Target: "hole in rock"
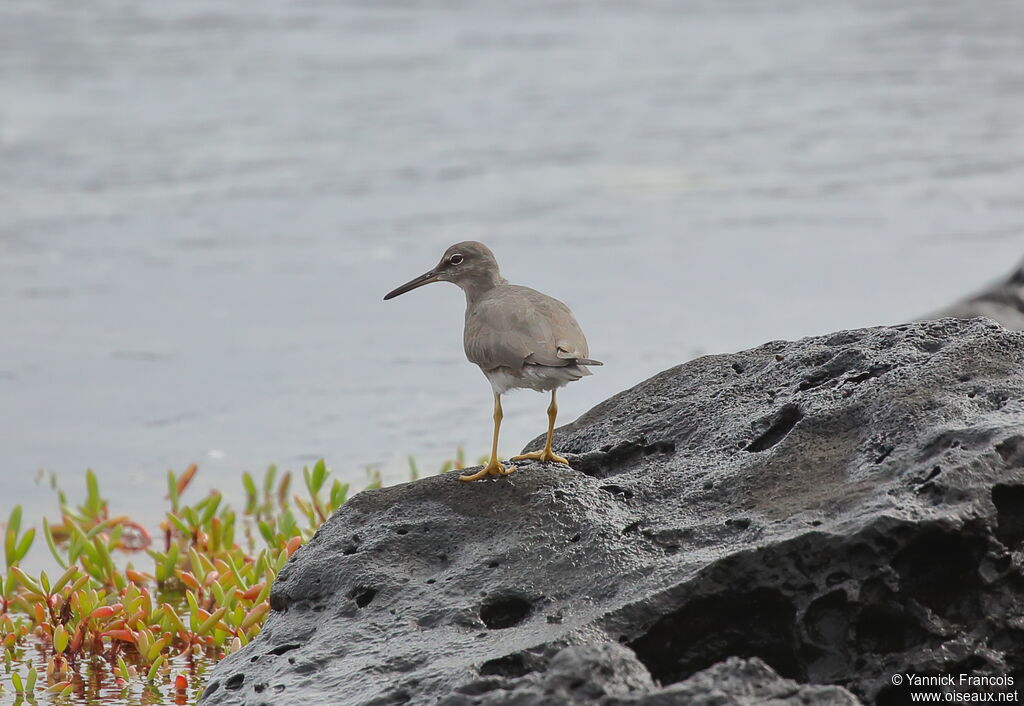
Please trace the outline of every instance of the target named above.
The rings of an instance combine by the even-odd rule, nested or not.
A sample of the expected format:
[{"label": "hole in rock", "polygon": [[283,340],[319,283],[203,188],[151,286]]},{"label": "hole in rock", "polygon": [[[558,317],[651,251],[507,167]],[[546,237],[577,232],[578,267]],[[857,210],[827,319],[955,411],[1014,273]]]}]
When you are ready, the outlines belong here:
[{"label": "hole in rock", "polygon": [[992,499],[997,511],[997,524],[995,532],[997,538],[1006,546],[1012,549],[1024,541],[1024,485],[1001,485],[993,486],[992,493]]},{"label": "hole in rock", "polygon": [[240,689],[243,685],[244,681],[244,675],[239,673],[232,676],[225,682],[225,688],[228,690],[236,690]]},{"label": "hole in rock", "polygon": [[219,687],[219,681],[213,681],[207,686],[202,695],[204,699],[211,695],[217,691]]},{"label": "hole in rock", "polygon": [[899,576],[901,592],[913,598],[942,616],[951,619],[965,619],[977,617],[978,593],[975,589],[980,582],[977,572],[978,563],[985,552],[984,539],[965,535],[962,530],[933,529],[925,531],[913,539],[894,557],[892,564]]},{"label": "hole in rock", "polygon": [[357,589],[353,592],[353,596],[358,607],[363,608],[370,604],[370,603],[375,597],[377,592],[376,589],[370,588],[365,588],[361,589]]},{"label": "hole in rock", "polygon": [[842,571],[836,571],[829,574],[826,578],[826,585],[830,587],[844,582],[850,579],[850,575]]},{"label": "hole in rock", "polygon": [[409,532],[407,528],[400,528],[397,530],[397,534],[401,535],[405,535]]},{"label": "hole in rock", "polygon": [[847,371],[844,367],[829,366],[824,369],[816,371],[807,376],[798,386],[799,391],[806,391],[823,385],[833,381]]},{"label": "hole in rock", "polygon": [[747,451],[754,452],[761,452],[776,445],[786,437],[804,416],[796,405],[785,405],[777,414],[767,430],[747,446]]},{"label": "hole in rock", "polygon": [[479,674],[487,676],[502,676],[512,678],[516,678],[524,676],[532,670],[527,667],[525,662],[524,657],[521,653],[515,653],[483,662],[479,670]]},{"label": "hole in rock", "polygon": [[306,675],[318,673],[322,667],[322,663],[315,661],[311,662],[304,662],[295,666],[294,672],[298,675]]},{"label": "hole in rock", "polygon": [[833,591],[817,599],[808,606],[803,621],[806,633],[812,642],[823,647],[832,647],[847,643],[849,627],[849,608],[846,594],[842,591]]},{"label": "hole in rock", "polygon": [[895,447],[889,446],[882,449],[878,456],[875,458],[874,463],[879,464],[886,460],[892,453],[895,449]]},{"label": "hole in rock", "polygon": [[581,537],[581,533],[576,533],[572,537],[571,536],[569,541],[574,543],[580,541]]},{"label": "hole in rock", "polygon": [[644,455],[649,456],[655,454],[670,454],[674,453],[676,448],[673,442],[660,441],[648,445],[643,448]]},{"label": "hole in rock", "polygon": [[291,651],[299,648],[301,646],[298,644],[284,644],[273,649],[268,652],[268,654],[279,656]]},{"label": "hole in rock", "polygon": [[664,685],[678,682],[731,656],[761,658],[783,677],[800,680],[805,678],[798,655],[799,643],[795,628],[795,608],[785,596],[771,589],[761,588],[748,592],[726,594],[699,598],[660,618],[644,633],[629,644],[654,678]]},{"label": "hole in rock", "polygon": [[1011,467],[1018,467],[1024,464],[1024,437],[1018,435],[1014,435],[998,443],[995,448],[997,452],[1005,463]]},{"label": "hole in rock", "polygon": [[675,450],[675,443],[670,441],[658,441],[648,444],[646,438],[641,438],[634,441],[625,441],[610,447],[598,453],[587,453],[574,460],[574,468],[582,473],[598,478],[607,478],[625,473],[643,461],[644,457],[656,454],[673,454]]},{"label": "hole in rock", "polygon": [[633,491],[618,485],[611,484],[600,486],[600,489],[608,493],[627,500],[634,497]]},{"label": "hole in rock", "polygon": [[846,382],[858,384],[870,379],[878,377],[891,370],[895,366],[886,364],[880,364],[871,367],[868,371],[847,378]]},{"label": "hole in rock", "polygon": [[486,601],[480,608],[480,617],[488,629],[504,629],[516,626],[525,620],[531,612],[531,603],[522,597],[516,596],[499,596]]}]

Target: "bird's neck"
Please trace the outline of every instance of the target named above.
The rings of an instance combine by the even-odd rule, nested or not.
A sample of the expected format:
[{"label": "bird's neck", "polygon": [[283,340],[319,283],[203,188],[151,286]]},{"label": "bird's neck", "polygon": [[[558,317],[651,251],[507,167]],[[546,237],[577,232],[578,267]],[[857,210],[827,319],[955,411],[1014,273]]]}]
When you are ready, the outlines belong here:
[{"label": "bird's neck", "polygon": [[498,272],[491,272],[459,283],[465,293],[468,305],[480,299],[497,286],[509,283]]}]

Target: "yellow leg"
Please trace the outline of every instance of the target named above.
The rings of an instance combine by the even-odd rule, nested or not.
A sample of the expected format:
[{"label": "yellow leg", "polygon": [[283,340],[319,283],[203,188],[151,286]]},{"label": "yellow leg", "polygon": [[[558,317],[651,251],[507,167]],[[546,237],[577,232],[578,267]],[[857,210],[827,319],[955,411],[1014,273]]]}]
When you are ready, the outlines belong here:
[{"label": "yellow leg", "polygon": [[495,394],[495,398],[493,418],[494,422],[491,453],[490,459],[486,466],[476,473],[468,475],[460,475],[459,479],[463,481],[473,481],[482,479],[490,475],[507,475],[517,470],[511,466],[507,468],[500,463],[497,452],[500,425],[503,417],[499,394]]},{"label": "yellow leg", "polygon": [[545,446],[543,450],[529,453],[513,457],[511,461],[530,460],[539,460],[545,462],[553,462],[568,465],[568,461],[562,457],[554,454],[552,447],[553,432],[558,409],[556,399],[556,390],[552,390],[551,402],[548,408],[548,416],[549,422]]}]

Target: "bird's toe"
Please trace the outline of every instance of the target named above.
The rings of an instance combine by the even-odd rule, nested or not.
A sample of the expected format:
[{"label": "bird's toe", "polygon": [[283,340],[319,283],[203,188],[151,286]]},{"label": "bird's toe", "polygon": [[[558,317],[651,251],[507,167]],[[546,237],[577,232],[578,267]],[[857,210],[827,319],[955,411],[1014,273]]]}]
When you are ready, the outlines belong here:
[{"label": "bird's toe", "polygon": [[549,450],[541,450],[512,457],[509,461],[538,461],[546,463],[556,463],[569,465],[569,462],[564,458],[556,454]]}]

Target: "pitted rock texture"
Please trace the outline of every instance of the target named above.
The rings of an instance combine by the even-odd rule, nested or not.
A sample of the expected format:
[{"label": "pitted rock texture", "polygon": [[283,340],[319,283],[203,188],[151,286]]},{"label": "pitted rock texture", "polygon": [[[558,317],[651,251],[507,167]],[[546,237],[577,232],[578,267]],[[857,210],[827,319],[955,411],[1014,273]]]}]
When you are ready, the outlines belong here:
[{"label": "pitted rock texture", "polygon": [[459,692],[442,699],[439,706],[544,706],[556,704],[567,706],[680,706],[779,706],[797,704],[830,704],[834,706],[855,706],[860,703],[849,691],[837,686],[804,685],[782,678],[761,660],[732,657],[664,689],[655,688],[648,671],[631,650],[615,643],[605,643],[597,646],[570,646],[555,655],[545,669],[504,683],[483,680],[460,687]]},{"label": "pitted rock texture", "polygon": [[272,611],[258,639],[216,667],[202,704],[601,704],[906,703],[908,693],[890,684],[893,672],[1007,674],[1024,683],[1024,336],[985,320],[944,320],[852,331],[704,358],[670,369],[602,403],[556,434],[556,449],[569,453],[573,468],[534,463],[500,480],[465,484],[451,474],[355,495],[290,561],[272,587]]}]

